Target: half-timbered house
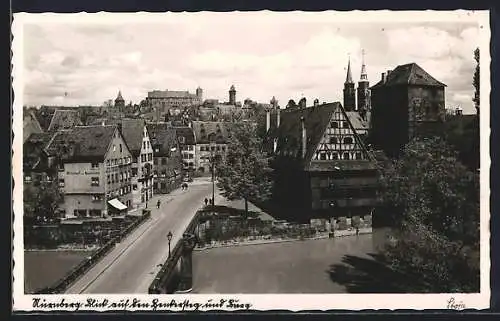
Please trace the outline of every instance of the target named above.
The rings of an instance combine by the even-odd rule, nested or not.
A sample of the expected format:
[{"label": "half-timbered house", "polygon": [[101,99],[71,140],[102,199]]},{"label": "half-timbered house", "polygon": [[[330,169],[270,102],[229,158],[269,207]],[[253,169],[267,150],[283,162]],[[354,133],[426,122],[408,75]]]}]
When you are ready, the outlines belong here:
[{"label": "half-timbered house", "polygon": [[374,159],[357,133],[346,112],[340,103],[336,102],[305,108],[284,111],[280,113],[279,127],[269,131],[274,153],[275,183],[273,199],[287,213],[285,218],[300,221],[307,221],[311,218],[328,218],[342,216],[362,216],[370,214],[376,205],[377,167]]}]

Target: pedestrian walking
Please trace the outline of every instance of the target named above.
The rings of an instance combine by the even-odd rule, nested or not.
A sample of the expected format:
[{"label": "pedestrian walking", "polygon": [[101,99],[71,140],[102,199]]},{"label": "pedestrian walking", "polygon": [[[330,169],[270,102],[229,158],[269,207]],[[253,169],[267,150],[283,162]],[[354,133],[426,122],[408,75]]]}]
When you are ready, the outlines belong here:
[{"label": "pedestrian walking", "polygon": [[207,206],[209,201],[208,200],[207,198],[204,199],[205,205],[206,206]]},{"label": "pedestrian walking", "polygon": [[157,202],[157,209],[159,209],[161,204],[161,202],[159,199]]}]

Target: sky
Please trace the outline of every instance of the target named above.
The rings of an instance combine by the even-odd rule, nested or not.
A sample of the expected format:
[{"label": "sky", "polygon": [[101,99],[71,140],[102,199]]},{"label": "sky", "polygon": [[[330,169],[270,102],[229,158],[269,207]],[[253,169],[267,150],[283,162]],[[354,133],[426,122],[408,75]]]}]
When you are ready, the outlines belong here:
[{"label": "sky", "polygon": [[226,14],[210,14],[178,15],[172,18],[131,21],[115,19],[86,21],[78,18],[61,21],[54,19],[24,24],[23,61],[24,105],[102,105],[104,101],[116,98],[119,89],[127,102],[139,103],[152,90],[188,90],[193,93],[198,86],[203,87],[204,99],[211,98],[227,101],[229,86],[234,85],[237,91],[237,100],[242,101],[247,98],[267,104],[274,95],[283,108],[290,99],[306,98],[310,105],[316,97],[321,102],[342,101],[342,92],[349,56],[354,80],[359,81],[363,49],[370,86],[379,81],[383,72],[394,69],[397,65],[415,62],[435,78],[446,84],[446,108],[461,106],[465,113],[474,113],[472,77],[475,66],[473,51],[479,44],[479,25],[469,20],[423,22],[385,19],[384,21],[368,22],[333,18],[301,19],[300,15],[282,14],[263,16],[258,13],[244,15]]}]

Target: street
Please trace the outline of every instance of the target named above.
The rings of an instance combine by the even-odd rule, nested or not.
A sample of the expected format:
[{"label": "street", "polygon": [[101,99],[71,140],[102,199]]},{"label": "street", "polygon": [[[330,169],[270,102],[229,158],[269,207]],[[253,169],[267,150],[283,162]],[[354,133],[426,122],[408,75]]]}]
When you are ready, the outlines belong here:
[{"label": "street", "polygon": [[[167,235],[170,230],[173,235],[171,243],[171,250],[175,247],[196,212],[203,204],[204,198],[211,198],[212,192],[212,184],[209,178],[200,178],[189,184],[188,191],[183,191],[179,188],[169,194],[155,195],[149,202],[148,207],[151,211],[151,219],[145,222],[118,244],[115,248],[69,288],[66,293],[70,294],[89,293],[147,293],[147,289],[160,269],[159,264],[163,263],[168,255],[168,246]],[[161,199],[161,208],[157,210],[156,205],[157,199]],[[216,204],[220,198],[216,193]]]}]

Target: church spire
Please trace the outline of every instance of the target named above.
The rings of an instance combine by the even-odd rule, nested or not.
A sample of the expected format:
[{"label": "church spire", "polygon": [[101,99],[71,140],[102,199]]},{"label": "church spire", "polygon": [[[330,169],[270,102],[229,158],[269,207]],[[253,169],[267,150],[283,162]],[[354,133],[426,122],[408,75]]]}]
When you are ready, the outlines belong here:
[{"label": "church spire", "polygon": [[347,72],[346,80],[345,82],[346,84],[351,83],[353,83],[351,70],[350,63],[350,56],[349,56]]},{"label": "church spire", "polygon": [[364,55],[365,57],[365,52],[363,48],[362,53],[362,59],[361,74],[361,78],[360,76],[361,81],[368,81],[366,69]]}]

